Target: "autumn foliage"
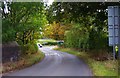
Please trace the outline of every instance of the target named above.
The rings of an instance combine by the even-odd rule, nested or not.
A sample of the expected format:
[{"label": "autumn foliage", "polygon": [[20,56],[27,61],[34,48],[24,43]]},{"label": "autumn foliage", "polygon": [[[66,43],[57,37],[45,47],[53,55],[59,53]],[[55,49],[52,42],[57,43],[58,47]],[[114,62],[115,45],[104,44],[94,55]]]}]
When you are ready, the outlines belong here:
[{"label": "autumn foliage", "polygon": [[68,27],[68,25],[64,25],[60,23],[58,23],[54,21],[53,23],[46,26],[45,27],[43,33],[44,31],[44,36],[48,38],[51,38],[57,40],[63,40],[64,39],[64,35],[65,31],[69,29],[70,28],[70,24]]}]

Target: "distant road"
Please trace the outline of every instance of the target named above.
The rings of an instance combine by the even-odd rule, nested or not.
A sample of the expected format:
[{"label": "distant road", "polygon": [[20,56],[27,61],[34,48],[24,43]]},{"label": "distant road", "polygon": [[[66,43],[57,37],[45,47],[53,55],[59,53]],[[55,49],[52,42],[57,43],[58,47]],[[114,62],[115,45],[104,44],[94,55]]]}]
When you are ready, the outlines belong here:
[{"label": "distant road", "polygon": [[6,76],[92,76],[92,72],[91,71],[84,61],[80,59],[79,60],[76,56],[66,53],[54,50],[53,51],[54,46],[45,46],[39,49],[41,50],[41,51],[45,53],[45,57],[42,61],[42,62],[39,63],[27,68],[17,71],[6,74]]}]

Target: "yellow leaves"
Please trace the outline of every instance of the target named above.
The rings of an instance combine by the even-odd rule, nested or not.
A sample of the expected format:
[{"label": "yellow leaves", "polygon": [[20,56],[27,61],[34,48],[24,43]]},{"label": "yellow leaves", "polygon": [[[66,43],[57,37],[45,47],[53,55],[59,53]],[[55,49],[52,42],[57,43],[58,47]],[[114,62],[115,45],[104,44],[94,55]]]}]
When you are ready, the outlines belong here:
[{"label": "yellow leaves", "polygon": [[51,24],[47,26],[46,27],[44,30],[44,35],[49,38],[58,39],[63,39],[64,38],[64,34],[67,27],[68,30],[68,27],[64,25],[59,24],[61,23],[56,23],[54,20],[53,24]]}]

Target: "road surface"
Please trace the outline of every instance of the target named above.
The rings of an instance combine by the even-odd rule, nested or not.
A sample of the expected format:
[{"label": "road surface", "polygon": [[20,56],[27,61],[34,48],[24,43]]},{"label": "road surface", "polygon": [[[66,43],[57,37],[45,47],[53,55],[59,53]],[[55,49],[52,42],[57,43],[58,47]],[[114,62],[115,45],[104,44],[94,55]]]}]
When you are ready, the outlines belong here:
[{"label": "road surface", "polygon": [[87,65],[83,60],[79,59],[75,56],[67,53],[54,50],[53,51],[54,46],[45,46],[39,49],[41,50],[41,51],[45,53],[45,58],[39,63],[27,68],[20,70],[16,71],[6,74],[6,76],[92,76],[92,72],[91,71]]}]

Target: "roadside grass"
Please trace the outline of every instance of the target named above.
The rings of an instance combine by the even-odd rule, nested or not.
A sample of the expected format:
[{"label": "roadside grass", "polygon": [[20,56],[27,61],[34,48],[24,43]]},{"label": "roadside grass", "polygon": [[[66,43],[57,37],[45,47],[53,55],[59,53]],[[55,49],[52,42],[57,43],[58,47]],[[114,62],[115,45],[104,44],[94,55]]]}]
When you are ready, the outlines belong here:
[{"label": "roadside grass", "polygon": [[80,58],[84,60],[88,65],[91,69],[93,73],[94,76],[118,76],[118,61],[116,60],[112,60],[98,61],[92,58],[91,57],[89,53],[87,52],[81,52],[74,50],[76,49],[66,48],[61,48],[57,47],[59,48],[54,48],[54,50],[59,50],[60,51],[69,53],[75,55]]},{"label": "roadside grass", "polygon": [[38,51],[37,53],[29,55],[26,55],[20,58],[18,61],[14,62],[9,62],[2,64],[2,71],[3,75],[6,73],[17,70],[19,70],[26,67],[32,66],[32,65],[37,63],[43,59],[44,58],[44,54],[42,52]]}]

